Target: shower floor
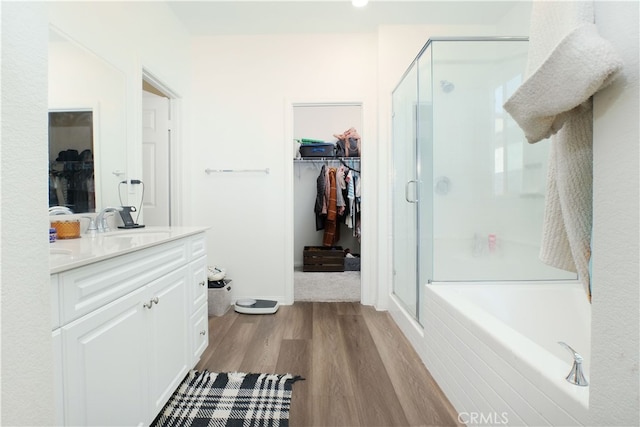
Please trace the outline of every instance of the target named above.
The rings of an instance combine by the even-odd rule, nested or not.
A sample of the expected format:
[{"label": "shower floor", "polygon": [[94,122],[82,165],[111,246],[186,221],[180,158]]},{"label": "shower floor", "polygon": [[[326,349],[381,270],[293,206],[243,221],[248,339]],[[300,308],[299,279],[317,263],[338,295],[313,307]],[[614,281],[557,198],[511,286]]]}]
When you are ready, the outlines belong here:
[{"label": "shower floor", "polygon": [[330,272],[303,272],[301,267],[294,270],[294,301],[333,302],[347,301],[354,302],[359,302],[361,299],[361,286],[360,271]]}]

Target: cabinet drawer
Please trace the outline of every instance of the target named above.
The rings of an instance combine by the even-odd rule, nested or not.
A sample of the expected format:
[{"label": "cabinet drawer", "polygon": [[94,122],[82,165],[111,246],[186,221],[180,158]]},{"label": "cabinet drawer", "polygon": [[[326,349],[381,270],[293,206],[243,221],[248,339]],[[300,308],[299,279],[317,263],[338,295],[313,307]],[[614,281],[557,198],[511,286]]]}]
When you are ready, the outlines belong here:
[{"label": "cabinet drawer", "polygon": [[207,305],[205,304],[192,316],[191,321],[192,327],[191,331],[192,337],[192,349],[193,361],[194,365],[198,361],[208,345],[208,339],[209,335],[208,328],[208,322]]},{"label": "cabinet drawer", "polygon": [[187,240],[180,240],[170,243],[145,249],[65,272],[59,275],[59,280],[61,304],[61,323],[65,324],[109,303],[158,278],[187,264]]},{"label": "cabinet drawer", "polygon": [[201,256],[206,256],[206,234],[202,233],[191,238],[189,243],[190,249],[190,258],[195,259]]}]

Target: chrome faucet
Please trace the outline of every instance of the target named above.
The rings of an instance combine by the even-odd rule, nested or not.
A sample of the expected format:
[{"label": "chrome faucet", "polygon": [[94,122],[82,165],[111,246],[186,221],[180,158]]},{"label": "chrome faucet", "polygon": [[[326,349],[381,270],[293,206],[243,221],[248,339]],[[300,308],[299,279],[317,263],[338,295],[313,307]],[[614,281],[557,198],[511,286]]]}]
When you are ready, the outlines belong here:
[{"label": "chrome faucet", "polygon": [[[101,233],[110,231],[110,227],[109,227],[106,214],[112,212],[121,211],[124,209],[121,207],[107,207],[102,209],[96,217],[94,226],[97,228],[97,232]],[[88,232],[89,230],[90,232],[92,228],[90,224]]]},{"label": "chrome faucet", "polygon": [[69,215],[73,214],[73,212],[70,208],[63,206],[51,206],[53,207],[49,207],[49,215]]},{"label": "chrome faucet", "polygon": [[558,343],[566,348],[572,355],[574,359],[573,365],[570,372],[566,377],[566,380],[572,384],[579,386],[588,386],[588,383],[584,375],[582,363],[584,358],[565,342],[559,341]]}]

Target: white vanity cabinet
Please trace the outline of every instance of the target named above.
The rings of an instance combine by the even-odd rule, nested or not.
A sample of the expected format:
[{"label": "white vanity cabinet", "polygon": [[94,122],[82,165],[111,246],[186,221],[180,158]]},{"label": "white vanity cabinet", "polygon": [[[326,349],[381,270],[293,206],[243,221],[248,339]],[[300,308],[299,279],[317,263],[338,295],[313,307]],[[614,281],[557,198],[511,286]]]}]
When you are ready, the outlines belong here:
[{"label": "white vanity cabinet", "polygon": [[191,338],[191,349],[190,356],[193,363],[195,365],[208,345],[208,324],[207,287],[208,283],[207,278],[207,273],[206,260],[204,257],[191,264],[193,278],[191,282],[194,292],[191,306],[190,321],[192,335]]},{"label": "white vanity cabinet", "polygon": [[52,331],[53,350],[54,354],[53,360],[54,362],[54,374],[55,396],[55,426],[61,426],[65,425],[64,418],[64,399],[63,378],[62,355],[62,348],[61,329],[57,328]]},{"label": "white vanity cabinet", "polygon": [[206,260],[206,246],[204,234],[200,239],[196,238],[191,241],[191,253],[193,261],[189,264],[192,277],[191,281],[190,310],[190,324],[191,328],[190,355],[193,364],[197,363],[208,344],[208,307],[207,303],[208,295],[208,274]]},{"label": "white vanity cabinet", "polygon": [[63,371],[56,376],[63,380],[59,389],[62,414],[58,419],[65,425],[100,426],[122,426],[149,425],[196,362],[194,337],[204,331],[204,338],[208,338],[207,323],[194,325],[194,289],[198,289],[202,280],[206,281],[206,250],[204,232],[164,242],[59,273],[53,284],[57,283],[59,288],[60,328],[54,329],[55,355],[61,362],[56,365]]},{"label": "white vanity cabinet", "polygon": [[55,402],[55,425],[65,425],[64,420],[64,408],[62,353],[62,338],[60,324],[58,274],[52,274],[50,277],[51,285],[52,317],[51,321],[52,325],[53,358],[54,366]]}]

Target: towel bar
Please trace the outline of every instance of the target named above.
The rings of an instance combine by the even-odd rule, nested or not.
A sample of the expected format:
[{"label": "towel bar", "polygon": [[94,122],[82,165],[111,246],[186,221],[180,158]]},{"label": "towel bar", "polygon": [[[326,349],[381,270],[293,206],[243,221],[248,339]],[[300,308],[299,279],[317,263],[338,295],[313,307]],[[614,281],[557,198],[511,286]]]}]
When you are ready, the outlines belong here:
[{"label": "towel bar", "polygon": [[205,173],[209,174],[214,173],[234,173],[238,172],[240,173],[251,172],[262,172],[266,174],[270,174],[270,170],[269,168],[261,169],[213,169],[207,168],[206,170],[205,168]]}]

